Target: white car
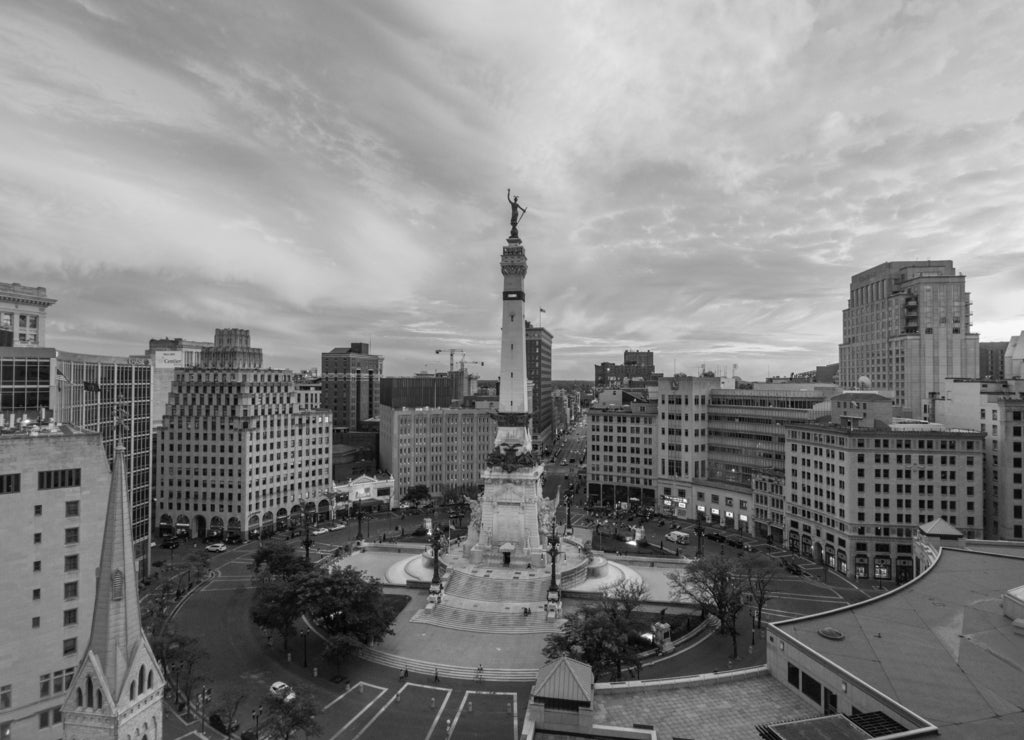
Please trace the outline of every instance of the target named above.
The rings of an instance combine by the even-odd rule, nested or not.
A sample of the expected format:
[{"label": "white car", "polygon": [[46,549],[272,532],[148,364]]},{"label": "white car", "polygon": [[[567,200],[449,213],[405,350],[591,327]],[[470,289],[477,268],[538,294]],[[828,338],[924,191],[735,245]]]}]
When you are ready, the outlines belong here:
[{"label": "white car", "polygon": [[328,528],[324,527],[319,527],[312,530],[312,535],[317,536],[323,535],[329,532]]},{"label": "white car", "polygon": [[270,687],[270,694],[275,697],[280,699],[285,702],[290,702],[296,699],[296,694],[289,685],[280,681],[276,681]]},{"label": "white car", "polygon": [[329,531],[338,531],[345,528],[345,523],[338,521],[332,523],[328,528]]},{"label": "white car", "polygon": [[227,546],[223,543],[215,543],[207,545],[205,549],[210,552],[218,553],[227,551]]},{"label": "white car", "polygon": [[664,536],[666,540],[680,544],[689,544],[689,533],[678,531],[671,531]]}]

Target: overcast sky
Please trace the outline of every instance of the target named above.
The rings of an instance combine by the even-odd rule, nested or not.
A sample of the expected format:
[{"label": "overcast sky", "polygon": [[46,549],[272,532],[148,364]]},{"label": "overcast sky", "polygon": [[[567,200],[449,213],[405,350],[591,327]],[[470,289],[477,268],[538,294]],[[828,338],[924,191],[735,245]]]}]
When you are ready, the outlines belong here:
[{"label": "overcast sky", "polygon": [[621,360],[624,349],[653,349],[658,371],[696,373],[701,364],[755,379],[835,362],[851,275],[887,260],[950,259],[966,277],[982,342],[1003,340],[1024,330],[1024,6],[1019,0],[779,2],[411,1],[193,2],[7,2],[0,18],[0,280],[44,287],[57,302],[49,311],[48,344],[66,350],[119,355],[143,352],[153,336],[211,340],[215,327],[249,328],[269,367],[319,368],[320,352],[362,340],[383,357],[386,376],[448,368],[437,348],[461,347],[485,378],[497,377],[501,278],[498,263],[510,221],[506,187],[529,209],[519,230],[529,258],[527,314],[553,332],[555,379],[592,378],[594,363]]}]

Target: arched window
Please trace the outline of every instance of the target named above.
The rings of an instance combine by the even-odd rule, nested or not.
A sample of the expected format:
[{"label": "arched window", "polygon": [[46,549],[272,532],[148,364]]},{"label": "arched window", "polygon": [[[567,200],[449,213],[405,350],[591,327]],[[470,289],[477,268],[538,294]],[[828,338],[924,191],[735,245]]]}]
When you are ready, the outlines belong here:
[{"label": "arched window", "polygon": [[116,568],[111,575],[112,588],[111,591],[111,601],[121,601],[124,597],[124,575],[122,571]]},{"label": "arched window", "polygon": [[153,687],[153,671],[149,669],[148,673],[147,682],[147,689],[152,689]]},{"label": "arched window", "polygon": [[138,682],[138,688],[140,695],[145,688],[145,667],[141,665],[139,669]]},{"label": "arched window", "polygon": [[86,683],[86,694],[87,708],[93,708],[93,695],[94,691],[93,682],[91,676],[88,676]]},{"label": "arched window", "polygon": [[136,689],[136,683],[133,679],[130,684],[130,699],[134,701]]},{"label": "arched window", "polygon": [[97,688],[96,695],[96,705],[97,709],[103,709],[103,697],[101,692]]},{"label": "arched window", "polygon": [[76,689],[76,699],[77,707],[80,708],[83,706],[83,698],[81,686]]}]

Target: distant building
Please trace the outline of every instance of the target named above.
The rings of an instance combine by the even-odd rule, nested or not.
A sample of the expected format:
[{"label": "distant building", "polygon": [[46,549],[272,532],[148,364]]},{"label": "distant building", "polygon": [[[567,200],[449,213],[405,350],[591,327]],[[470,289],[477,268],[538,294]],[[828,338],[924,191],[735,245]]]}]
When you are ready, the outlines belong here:
[{"label": "distant building", "polygon": [[363,430],[366,420],[377,417],[380,409],[380,390],[383,367],[383,357],[370,354],[370,343],[353,342],[348,348],[335,348],[321,355],[322,395],[323,404],[333,412],[334,426],[355,431]]},{"label": "distant building", "polygon": [[653,383],[661,376],[655,370],[653,351],[625,350],[623,364],[605,362],[595,366],[595,385],[597,389],[614,387],[637,388],[643,388]]},{"label": "distant building", "polygon": [[971,303],[964,276],[956,273],[951,260],[910,262],[888,262],[852,276],[848,307],[843,312],[843,341],[840,347],[839,385],[847,389],[858,389],[861,377],[868,377],[876,391],[893,391],[896,406],[919,418],[931,418],[930,395],[939,393],[945,377],[978,377],[978,335],[971,333]]},{"label": "distant building", "polygon": [[3,594],[3,617],[0,621],[0,722],[0,738],[37,738],[41,740],[64,738],[61,707],[89,639],[97,581],[95,575],[100,559],[111,474],[100,434],[54,423],[42,425],[30,424],[0,428],[0,558],[0,590]]},{"label": "distant building", "polygon": [[531,419],[532,441],[534,449],[543,450],[551,445],[553,439],[552,402],[552,334],[545,328],[532,326],[528,320],[526,326],[526,366],[527,378],[532,384],[532,415]]},{"label": "distant building", "polygon": [[385,377],[380,380],[380,404],[391,408],[422,407],[446,407],[461,406],[464,398],[470,394],[469,375],[465,369],[460,369],[450,372],[419,375],[408,377]]},{"label": "distant building", "polygon": [[622,405],[598,404],[589,408],[589,435],[586,477],[588,501],[593,505],[610,507],[653,506],[655,502],[656,468],[655,444],[658,427],[658,403],[644,399],[630,402]]},{"label": "distant building", "polygon": [[[937,420],[948,425],[981,432],[984,436],[984,536],[989,539],[1008,540],[1024,540],[1024,451],[1024,379],[997,380],[947,379],[943,393],[935,401]],[[954,525],[975,536],[974,531],[952,521]]]},{"label": "distant building", "polygon": [[1005,378],[1005,356],[1010,342],[979,342],[979,372],[978,377],[983,379],[998,380]]},{"label": "distant building", "polygon": [[902,582],[913,576],[911,544],[918,525],[940,516],[972,536],[981,534],[984,468],[982,433],[914,419],[893,418],[891,399],[871,391],[851,391],[832,397],[828,419],[787,424],[786,513],[786,546],[845,575],[861,579]]},{"label": "distant building", "polygon": [[1011,378],[1015,379],[1024,378],[1024,331],[1020,335],[1013,337],[1009,340],[1004,359],[1004,378]]},{"label": "distant building", "polygon": [[213,342],[201,342],[176,338],[165,338],[163,339],[151,339],[145,354],[152,367],[152,406],[151,421],[154,431],[162,418],[176,371],[180,368],[198,366],[202,350],[213,346]]},{"label": "distant building", "polygon": [[328,409],[304,405],[317,397],[300,391],[291,372],[262,368],[262,351],[249,346],[249,331],[237,329],[217,329],[213,348],[204,349],[198,367],[178,369],[155,442],[155,516],[161,536],[181,535],[200,538],[255,537],[297,525],[307,512],[322,519],[331,508],[331,417]]},{"label": "distant building", "polygon": [[386,474],[379,474],[374,476],[368,475],[357,476],[345,482],[333,483],[332,488],[333,510],[330,518],[350,516],[357,511],[386,511],[399,507],[394,477]]},{"label": "distant building", "polygon": [[485,468],[488,454],[493,450],[498,425],[491,408],[397,408],[381,407],[380,442],[381,467],[394,475],[396,495],[399,501],[413,485],[425,485],[433,492],[443,493],[460,490],[476,490],[482,483],[482,472]]},{"label": "distant building", "polygon": [[29,287],[14,283],[0,283],[0,347],[46,347],[46,310],[58,300],[46,297],[46,287]]}]

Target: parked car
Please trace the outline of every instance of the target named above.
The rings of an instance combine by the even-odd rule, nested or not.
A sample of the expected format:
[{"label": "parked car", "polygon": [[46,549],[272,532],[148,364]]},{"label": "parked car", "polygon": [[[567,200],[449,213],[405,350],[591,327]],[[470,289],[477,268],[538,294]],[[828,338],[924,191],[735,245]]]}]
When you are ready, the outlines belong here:
[{"label": "parked car", "polygon": [[287,683],[280,681],[276,681],[270,687],[270,694],[275,697],[280,699],[285,702],[290,702],[296,699],[296,695],[292,688]]},{"label": "parked car", "polygon": [[329,531],[338,531],[345,528],[345,523],[340,521],[335,521],[327,527]]},{"label": "parked car", "polygon": [[740,537],[734,536],[728,536],[726,539],[726,543],[730,546],[739,549],[743,549],[743,541]]},{"label": "parked car", "polygon": [[219,553],[227,551],[227,546],[222,541],[217,543],[213,543],[206,546],[206,550],[209,552]]},{"label": "parked car", "polygon": [[665,536],[665,540],[679,544],[689,544],[689,534],[681,531],[670,531]]},{"label": "parked car", "polygon": [[320,536],[328,533],[329,529],[325,527],[318,527],[312,530],[311,534],[315,536]]},{"label": "parked car", "polygon": [[242,539],[240,534],[235,532],[229,532],[226,537],[226,544],[234,544],[241,543]]},{"label": "parked car", "polygon": [[176,549],[180,544],[177,538],[169,537],[165,537],[162,542],[161,546],[166,549]]}]

